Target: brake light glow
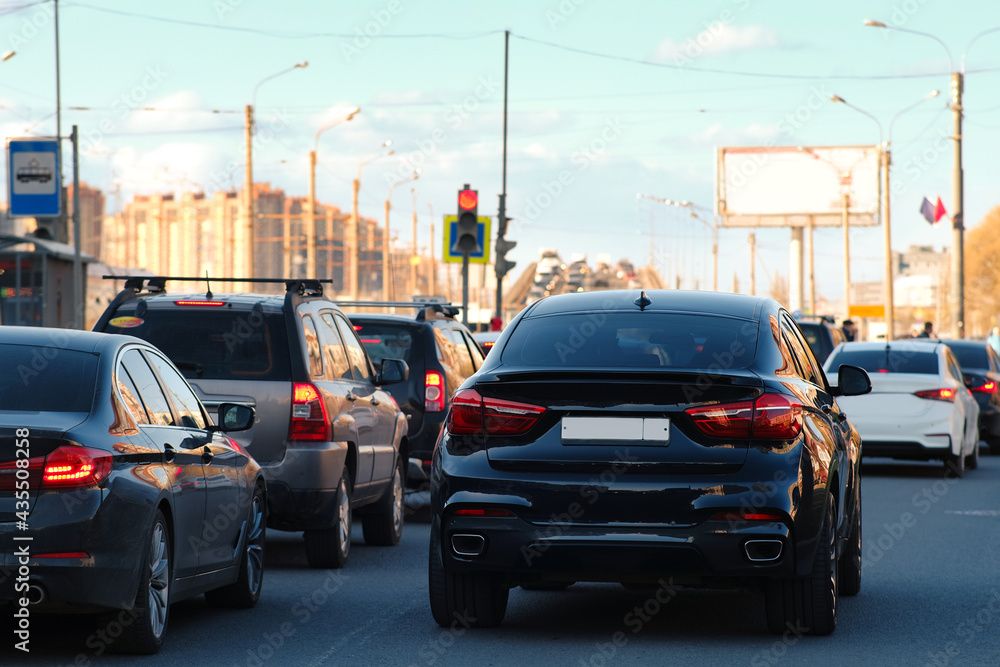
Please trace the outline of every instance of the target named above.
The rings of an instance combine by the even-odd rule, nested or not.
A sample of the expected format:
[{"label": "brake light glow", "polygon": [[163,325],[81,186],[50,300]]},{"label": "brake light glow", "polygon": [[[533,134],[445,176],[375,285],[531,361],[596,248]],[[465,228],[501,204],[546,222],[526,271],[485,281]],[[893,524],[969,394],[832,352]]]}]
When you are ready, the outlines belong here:
[{"label": "brake light glow", "polygon": [[753,521],[780,522],[784,522],[784,515],[773,512],[740,510],[736,512],[721,512],[712,516],[710,520],[715,521]]},{"label": "brake light glow", "polygon": [[982,393],[994,393],[997,388],[997,383],[988,379],[984,384],[970,388],[971,392]]},{"label": "brake light glow", "polygon": [[754,401],[744,401],[725,404],[689,408],[686,413],[703,433],[711,437],[722,438],[747,438],[777,440],[785,440],[794,438],[802,431],[802,404],[794,403],[782,394],[764,393]]},{"label": "brake light glow", "polygon": [[382,340],[380,339],[374,338],[376,339],[368,338],[361,338],[360,341],[364,344],[378,344],[382,342]]},{"label": "brake light glow", "polygon": [[955,388],[945,387],[945,388],[925,390],[914,392],[917,397],[934,400],[939,400],[949,402],[954,402],[956,393]]},{"label": "brake light glow", "polygon": [[60,553],[52,553],[32,554],[33,558],[41,559],[68,558],[78,558],[85,559],[90,558],[90,554],[83,552],[62,552]]},{"label": "brake light glow", "polygon": [[425,412],[442,412],[445,408],[445,380],[443,376],[439,371],[433,370],[427,370],[425,374]]},{"label": "brake light glow", "polygon": [[62,446],[49,453],[45,458],[42,474],[42,488],[68,488],[87,487],[97,485],[109,475],[111,470],[112,456],[109,452],[83,447],[71,446]]},{"label": "brake light glow", "polygon": [[520,435],[531,429],[546,410],[544,407],[501,399],[483,397],[472,388],[457,393],[453,399],[447,422],[447,427],[450,433],[458,435],[469,435],[479,433],[490,435]]},{"label": "brake light glow", "polygon": [[225,302],[221,301],[197,300],[181,300],[175,301],[175,305],[182,306],[197,306],[220,307],[225,305]]},{"label": "brake light glow", "polygon": [[486,350],[488,350],[494,346],[494,341],[487,341],[482,343],[482,347]]},{"label": "brake light glow", "polygon": [[289,431],[289,440],[328,441],[332,439],[332,430],[328,417],[326,408],[316,387],[309,383],[295,383],[293,390],[293,400]]},{"label": "brake light glow", "polygon": [[459,509],[454,512],[454,516],[467,516],[490,517],[515,517],[514,513],[509,510],[493,508],[462,508],[464,509]]}]

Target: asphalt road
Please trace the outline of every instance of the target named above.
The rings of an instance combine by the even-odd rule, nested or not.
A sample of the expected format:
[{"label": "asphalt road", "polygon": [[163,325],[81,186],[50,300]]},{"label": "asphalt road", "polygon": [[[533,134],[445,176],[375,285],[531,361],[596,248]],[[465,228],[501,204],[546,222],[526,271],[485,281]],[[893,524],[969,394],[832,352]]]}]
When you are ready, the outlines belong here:
[{"label": "asphalt road", "polygon": [[864,471],[864,575],[861,595],[842,599],[838,630],[830,637],[773,636],[766,632],[761,596],[738,592],[681,592],[661,605],[653,591],[632,592],[615,585],[578,584],[563,592],[512,591],[506,620],[500,628],[487,630],[441,629],[432,621],[427,600],[426,560],[429,525],[424,518],[407,524],[401,544],[395,548],[367,547],[357,529],[348,567],[340,571],[318,571],[307,568],[300,535],[272,532],[268,540],[264,596],[256,608],[244,612],[209,609],[201,598],[174,606],[164,651],[152,657],[96,655],[93,625],[77,617],[33,618],[30,656],[16,651],[9,618],[2,619],[1,665],[204,665],[260,667],[264,665],[603,665],[618,664],[749,665],[1000,665],[1000,457],[983,457],[980,469],[953,483],[942,479],[938,464],[908,464],[883,460],[866,463]]}]

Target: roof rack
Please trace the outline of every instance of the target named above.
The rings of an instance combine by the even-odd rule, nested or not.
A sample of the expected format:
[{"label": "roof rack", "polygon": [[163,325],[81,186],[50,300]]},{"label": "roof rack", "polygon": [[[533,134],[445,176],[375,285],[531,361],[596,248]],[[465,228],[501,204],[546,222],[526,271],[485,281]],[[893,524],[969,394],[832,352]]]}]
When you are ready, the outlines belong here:
[{"label": "roof rack", "polygon": [[132,289],[140,292],[145,285],[149,292],[165,292],[165,281],[194,282],[201,282],[252,283],[285,284],[286,292],[293,292],[305,296],[323,296],[323,289],[322,284],[333,284],[332,279],[280,278],[223,278],[204,276],[131,276],[103,275],[103,279],[125,280],[125,289]]},{"label": "roof rack", "polygon": [[424,321],[427,319],[426,314],[428,310],[440,315],[448,317],[455,317],[461,310],[463,306],[453,304],[446,302],[423,302],[419,301],[405,302],[379,301],[336,301],[337,305],[343,307],[386,307],[415,308],[420,310],[416,315],[416,321]]}]

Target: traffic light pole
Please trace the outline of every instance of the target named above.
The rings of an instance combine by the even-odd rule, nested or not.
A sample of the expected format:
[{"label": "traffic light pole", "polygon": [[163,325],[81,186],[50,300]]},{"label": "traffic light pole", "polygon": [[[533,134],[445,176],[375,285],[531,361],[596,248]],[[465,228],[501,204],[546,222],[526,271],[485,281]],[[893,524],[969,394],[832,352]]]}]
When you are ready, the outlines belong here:
[{"label": "traffic light pole", "polygon": [[469,303],[469,252],[464,252],[462,264],[462,324],[468,327],[469,323],[468,309]]},{"label": "traffic light pole", "polygon": [[[504,239],[507,225],[506,210],[507,141],[508,115],[508,76],[509,30],[505,30],[504,77],[503,126],[502,177],[502,187],[499,198],[495,272],[496,276],[496,284],[495,315],[498,319],[503,317],[503,278],[507,271],[503,255]],[[462,265],[467,268],[467,256]],[[467,269],[463,268],[463,275],[467,277]]]}]

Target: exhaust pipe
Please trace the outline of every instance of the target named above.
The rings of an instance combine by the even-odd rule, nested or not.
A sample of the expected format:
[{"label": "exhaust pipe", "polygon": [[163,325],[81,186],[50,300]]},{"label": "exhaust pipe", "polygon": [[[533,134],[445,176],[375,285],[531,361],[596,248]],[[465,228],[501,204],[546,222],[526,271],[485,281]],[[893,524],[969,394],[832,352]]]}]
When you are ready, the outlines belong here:
[{"label": "exhaust pipe", "polygon": [[485,539],[482,535],[474,534],[454,534],[451,538],[451,543],[453,551],[457,555],[465,557],[478,556],[482,555],[485,549]]},{"label": "exhaust pipe", "polygon": [[27,597],[30,605],[38,605],[45,601],[46,597],[45,590],[40,585],[34,584],[29,586]]},{"label": "exhaust pipe", "polygon": [[751,562],[772,562],[778,560],[782,554],[783,544],[781,540],[748,540],[744,546],[746,555]]}]

